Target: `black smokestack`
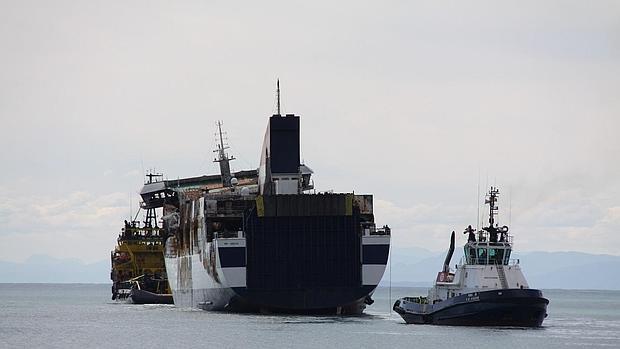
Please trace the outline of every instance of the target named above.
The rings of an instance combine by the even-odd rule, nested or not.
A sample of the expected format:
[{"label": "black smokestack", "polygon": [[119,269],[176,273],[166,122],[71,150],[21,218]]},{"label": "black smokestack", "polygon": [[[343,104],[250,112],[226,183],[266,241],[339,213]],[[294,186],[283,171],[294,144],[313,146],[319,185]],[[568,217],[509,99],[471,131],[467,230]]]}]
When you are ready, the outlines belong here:
[{"label": "black smokestack", "polygon": [[455,232],[453,231],[451,235],[451,240],[449,250],[445,259],[444,264],[443,271],[447,273],[450,269],[449,268],[450,262],[454,251],[455,245]]}]

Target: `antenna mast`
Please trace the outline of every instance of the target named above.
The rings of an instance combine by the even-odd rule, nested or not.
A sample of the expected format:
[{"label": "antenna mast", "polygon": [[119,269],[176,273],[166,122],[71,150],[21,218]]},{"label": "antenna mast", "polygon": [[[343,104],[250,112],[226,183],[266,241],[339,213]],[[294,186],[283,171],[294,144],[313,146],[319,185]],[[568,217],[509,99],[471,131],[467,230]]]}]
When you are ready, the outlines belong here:
[{"label": "antenna mast", "polygon": [[220,145],[219,148],[219,158],[220,160],[226,157],[224,150],[223,135],[221,127],[223,122],[219,121],[217,123],[218,128]]},{"label": "antenna mast", "polygon": [[276,89],[277,97],[277,115],[281,115],[281,111],[280,96],[280,88],[279,77],[277,80],[277,91]]},{"label": "antenna mast", "polygon": [[229,161],[236,159],[232,156],[229,158],[225,151],[225,150],[230,148],[224,144],[223,138],[224,133],[222,131],[222,127],[223,123],[221,121],[217,121],[219,141],[217,145],[217,149],[213,151],[219,155],[214,161],[219,163],[222,183],[224,187],[230,187],[231,185],[232,174],[231,174]]},{"label": "antenna mast", "polygon": [[495,216],[497,215],[498,207],[496,206],[497,198],[499,194],[499,190],[495,187],[491,187],[491,189],[489,192],[488,197],[485,201],[485,203],[489,204],[489,227],[493,228],[492,227],[495,222],[494,217]]},{"label": "antenna mast", "polygon": [[509,226],[512,227],[511,220],[512,201],[512,191],[510,186],[509,191]]},{"label": "antenna mast", "polygon": [[477,219],[476,226],[476,231],[479,231],[479,227],[481,219],[480,216],[480,168],[478,168],[478,176],[477,195],[477,214],[476,221]]}]

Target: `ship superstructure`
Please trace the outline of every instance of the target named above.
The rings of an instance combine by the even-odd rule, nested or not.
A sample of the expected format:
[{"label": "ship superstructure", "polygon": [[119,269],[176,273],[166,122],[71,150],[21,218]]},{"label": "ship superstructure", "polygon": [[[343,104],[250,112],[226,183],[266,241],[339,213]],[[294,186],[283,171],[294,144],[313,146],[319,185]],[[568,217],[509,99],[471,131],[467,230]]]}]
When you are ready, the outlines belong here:
[{"label": "ship superstructure", "polygon": [[372,195],[359,195],[351,193],[317,193],[313,191],[312,170],[300,161],[300,117],[292,114],[282,115],[278,113],[270,117],[264,139],[259,170],[229,173],[228,157],[222,138],[216,152],[221,171],[220,175],[166,182],[159,188],[145,186],[143,198],[146,202],[154,194],[167,196],[160,204],[164,207],[164,223],[168,237],[165,250],[166,268],[177,306],[216,310],[267,312],[354,314],[362,312],[366,305],[372,303],[371,295],[382,277],[388,258],[391,230],[386,226],[377,230],[374,220]]},{"label": "ship superstructure", "polygon": [[509,226],[500,226],[494,221],[498,211],[497,203],[499,189],[491,187],[486,200],[489,205],[489,225],[476,232],[470,225],[463,233],[468,234],[468,240],[464,247],[464,257],[454,270],[450,270],[450,262],[455,248],[455,232],[451,233],[451,243],[442,270],[438,273],[434,286],[428,291],[428,297],[407,297],[397,300],[393,309],[400,314],[407,323],[460,325],[520,326],[533,327],[540,326],[546,316],[546,307],[549,301],[543,297],[542,291],[530,288],[517,260],[510,259],[513,246],[513,236],[509,235]]}]

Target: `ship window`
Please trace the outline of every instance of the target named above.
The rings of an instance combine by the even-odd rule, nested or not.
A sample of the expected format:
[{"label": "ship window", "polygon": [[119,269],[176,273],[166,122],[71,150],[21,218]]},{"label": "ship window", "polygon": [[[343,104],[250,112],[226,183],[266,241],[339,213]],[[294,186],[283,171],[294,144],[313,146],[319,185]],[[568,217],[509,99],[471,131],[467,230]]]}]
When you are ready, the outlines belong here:
[{"label": "ship window", "polygon": [[[503,264],[504,258],[504,249],[500,249],[490,248],[488,250],[488,260],[489,264]],[[486,262],[486,261],[487,260],[483,261]]]},{"label": "ship window", "polygon": [[505,249],[497,249],[496,252],[495,263],[500,265],[503,264],[504,256]]},{"label": "ship window", "polygon": [[487,249],[485,248],[479,248],[478,251],[477,260],[477,264],[487,264]]},{"label": "ship window", "polygon": [[476,258],[476,252],[475,248],[469,248],[465,247],[464,252],[465,252],[465,256],[468,263],[475,263],[474,259]]}]

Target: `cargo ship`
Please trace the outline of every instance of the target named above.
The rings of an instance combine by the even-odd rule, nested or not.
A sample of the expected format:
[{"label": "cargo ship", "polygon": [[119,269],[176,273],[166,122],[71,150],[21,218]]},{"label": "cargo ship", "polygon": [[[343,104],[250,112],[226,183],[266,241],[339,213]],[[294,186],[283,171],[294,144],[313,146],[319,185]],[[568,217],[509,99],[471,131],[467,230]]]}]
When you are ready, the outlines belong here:
[{"label": "cargo ship", "polygon": [[[171,304],[173,300],[166,274],[164,259],[164,246],[165,238],[164,231],[158,224],[155,208],[142,205],[146,210],[143,222],[136,220],[140,210],[132,221],[125,221],[117,240],[117,244],[111,255],[112,300],[125,301],[137,304]],[[148,174],[146,184],[155,184],[157,179],[163,177],[159,174]]]},{"label": "cargo ship", "polygon": [[163,220],[167,238],[165,246],[165,263],[176,306],[216,311],[315,314],[359,314],[373,301],[371,297],[383,275],[387,263],[390,244],[390,227],[377,228],[374,219],[372,195],[360,195],[352,193],[316,193],[311,176],[313,171],[300,161],[300,117],[292,114],[281,115],[279,110],[269,118],[262,148],[260,168],[231,174],[229,162],[234,159],[227,154],[228,146],[224,144],[220,123],[218,123],[219,140],[215,161],[219,163],[220,174],[153,183],[143,186],[142,197],[147,206],[163,207]]},{"label": "cargo ship", "polygon": [[530,288],[517,260],[510,259],[513,246],[513,237],[508,234],[509,226],[498,226],[494,217],[498,211],[497,203],[499,189],[491,187],[486,200],[489,205],[489,225],[476,232],[472,227],[468,226],[464,233],[468,235],[468,240],[464,247],[464,257],[453,272],[450,268],[450,263],[455,247],[455,231],[452,232],[450,246],[442,270],[438,274],[434,286],[429,291],[427,297],[405,297],[396,301],[393,308],[408,324],[429,324],[442,325],[540,327],[547,315],[546,311],[549,300],[545,298],[540,290]]}]

